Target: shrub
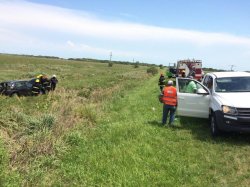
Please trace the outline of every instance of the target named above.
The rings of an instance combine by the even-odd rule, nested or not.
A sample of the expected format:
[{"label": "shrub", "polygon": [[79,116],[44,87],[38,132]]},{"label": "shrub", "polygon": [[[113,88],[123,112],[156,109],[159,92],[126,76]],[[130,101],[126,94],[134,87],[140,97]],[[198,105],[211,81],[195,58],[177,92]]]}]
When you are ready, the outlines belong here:
[{"label": "shrub", "polygon": [[109,67],[112,67],[113,65],[112,61],[111,63],[110,61],[108,64]]},{"label": "shrub", "polygon": [[137,62],[134,64],[134,68],[139,68],[139,62]]},{"label": "shrub", "polygon": [[158,74],[158,69],[156,67],[152,66],[153,67],[149,67],[147,70],[147,73],[151,73],[153,75]]}]

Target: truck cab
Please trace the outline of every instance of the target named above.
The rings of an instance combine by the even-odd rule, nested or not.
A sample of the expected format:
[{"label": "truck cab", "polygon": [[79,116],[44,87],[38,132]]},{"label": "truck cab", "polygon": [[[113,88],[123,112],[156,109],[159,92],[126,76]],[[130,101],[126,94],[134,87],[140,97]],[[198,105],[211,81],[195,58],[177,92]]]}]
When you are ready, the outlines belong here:
[{"label": "truck cab", "polygon": [[166,74],[168,78],[175,78],[177,73],[176,64],[174,63],[169,63],[168,70]]},{"label": "truck cab", "polygon": [[[189,60],[181,60],[177,61],[177,71],[178,77],[185,77],[191,76],[195,79],[201,81],[203,77],[202,62],[201,60],[191,60],[187,59]],[[184,76],[183,75],[184,72]]]}]

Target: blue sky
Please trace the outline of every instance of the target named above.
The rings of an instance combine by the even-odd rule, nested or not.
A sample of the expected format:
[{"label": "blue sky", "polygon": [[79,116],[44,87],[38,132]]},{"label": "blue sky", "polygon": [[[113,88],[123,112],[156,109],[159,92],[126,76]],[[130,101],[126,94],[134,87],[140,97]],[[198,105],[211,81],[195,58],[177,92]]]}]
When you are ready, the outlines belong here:
[{"label": "blue sky", "polygon": [[65,58],[88,58],[109,59],[109,55],[112,50],[112,60],[135,61],[167,65],[181,59],[198,59],[203,61],[203,66],[229,70],[233,64],[235,70],[250,70],[250,1],[244,0],[156,0],[122,0],[93,0],[89,1],[85,0],[80,1],[52,0],[0,0],[0,53],[9,53],[58,56]]}]

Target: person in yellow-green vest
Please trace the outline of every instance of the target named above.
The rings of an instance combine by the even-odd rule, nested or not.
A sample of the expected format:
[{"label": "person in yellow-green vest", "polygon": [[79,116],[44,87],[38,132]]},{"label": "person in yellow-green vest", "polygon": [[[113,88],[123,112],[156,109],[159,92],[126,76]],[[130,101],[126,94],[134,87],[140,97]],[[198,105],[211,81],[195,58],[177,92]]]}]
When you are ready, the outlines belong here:
[{"label": "person in yellow-green vest", "polygon": [[32,95],[37,96],[37,95],[42,94],[41,87],[41,83],[39,78],[37,78],[36,77],[35,82],[32,87]]}]

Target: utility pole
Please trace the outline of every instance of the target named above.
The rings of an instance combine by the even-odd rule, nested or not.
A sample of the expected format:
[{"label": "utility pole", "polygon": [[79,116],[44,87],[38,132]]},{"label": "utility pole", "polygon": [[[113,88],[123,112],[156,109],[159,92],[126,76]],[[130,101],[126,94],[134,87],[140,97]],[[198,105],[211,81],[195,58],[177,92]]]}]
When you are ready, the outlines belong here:
[{"label": "utility pole", "polygon": [[231,69],[229,70],[233,71],[233,69],[235,66],[236,65],[231,65]]},{"label": "utility pole", "polygon": [[110,53],[110,63],[112,59],[112,50]]}]

